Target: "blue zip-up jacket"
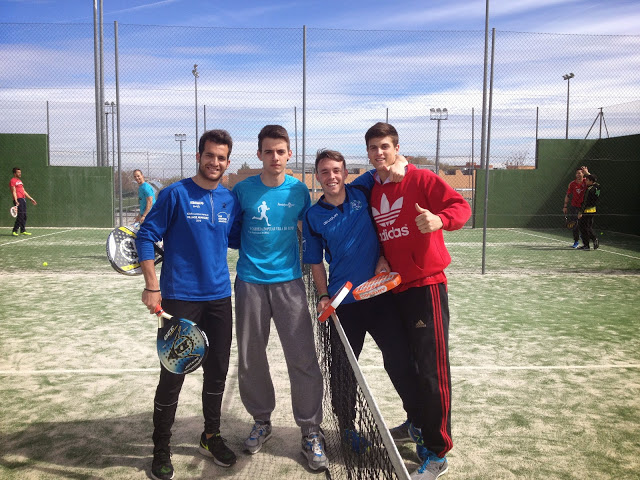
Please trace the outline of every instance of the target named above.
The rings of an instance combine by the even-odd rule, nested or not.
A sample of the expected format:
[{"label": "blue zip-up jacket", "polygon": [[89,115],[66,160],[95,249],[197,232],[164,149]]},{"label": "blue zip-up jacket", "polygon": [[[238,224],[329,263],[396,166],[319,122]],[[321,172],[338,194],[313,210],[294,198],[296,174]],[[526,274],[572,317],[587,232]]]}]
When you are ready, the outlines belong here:
[{"label": "blue zip-up jacket", "polygon": [[239,203],[235,195],[222,185],[213,190],[202,189],[190,177],[172,184],[159,193],[157,200],[137,234],[136,245],[140,261],[154,259],[154,243],[163,240],[164,254],[160,279],[160,287],[163,298],[191,301],[206,301],[219,299],[231,296],[231,286],[227,258],[227,248],[239,248],[241,219]]}]

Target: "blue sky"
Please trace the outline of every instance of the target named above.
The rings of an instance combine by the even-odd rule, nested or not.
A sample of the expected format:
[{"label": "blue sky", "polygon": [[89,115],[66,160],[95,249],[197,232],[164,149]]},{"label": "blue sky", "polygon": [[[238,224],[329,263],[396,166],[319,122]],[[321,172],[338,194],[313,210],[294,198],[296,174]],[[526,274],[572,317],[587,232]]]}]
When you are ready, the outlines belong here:
[{"label": "blue sky", "polygon": [[[268,2],[261,0],[154,0],[104,0],[104,21],[131,24],[224,27],[298,27],[305,25],[312,28],[422,30],[482,30],[484,26],[485,0],[404,0],[394,2],[373,0],[288,0]],[[546,33],[615,34],[640,35],[640,2],[632,0],[493,0],[490,3],[490,27],[503,30]],[[2,22],[84,23],[93,21],[93,1],[87,0],[0,0]]]},{"label": "blue sky", "polygon": [[[307,111],[307,154],[320,147],[340,148],[344,153],[362,155],[362,130],[383,118],[388,108],[390,122],[402,128],[404,154],[434,156],[435,122],[429,122],[428,107],[449,107],[449,119],[443,126],[442,155],[463,158],[479,152],[479,125],[471,142],[470,119],[472,107],[478,124],[482,102],[482,65],[485,16],[485,0],[416,0],[395,2],[371,0],[250,1],[156,0],[104,0],[106,100],[114,100],[113,21],[119,21],[123,151],[175,152],[174,132],[187,132],[190,146],[195,144],[192,65],[199,63],[199,129],[203,127],[203,104],[208,106],[210,129],[214,119],[237,139],[238,150],[254,158],[255,134],[264,123],[281,123],[291,130],[294,125],[294,107],[298,108],[297,129],[301,129],[302,26],[307,25]],[[564,138],[567,85],[561,75],[574,71],[576,76],[571,82],[571,138],[583,138],[599,108],[640,101],[640,0],[491,0],[489,26],[497,29],[497,59],[492,154],[525,154],[532,163],[535,151],[536,108],[540,108],[540,138]],[[91,150],[95,145],[93,98],[93,0],[0,0],[0,71],[0,131],[11,133],[45,133],[43,103],[51,102],[51,151]],[[617,133],[637,126],[637,115],[619,120],[623,128],[616,128],[615,110],[607,109],[608,121]]]}]

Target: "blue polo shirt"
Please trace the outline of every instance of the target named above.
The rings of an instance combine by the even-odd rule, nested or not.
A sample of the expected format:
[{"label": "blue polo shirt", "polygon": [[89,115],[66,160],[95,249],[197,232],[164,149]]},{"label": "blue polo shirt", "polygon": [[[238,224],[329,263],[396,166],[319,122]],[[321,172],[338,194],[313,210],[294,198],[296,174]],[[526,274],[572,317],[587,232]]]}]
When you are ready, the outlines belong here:
[{"label": "blue polo shirt", "polygon": [[[338,207],[324,201],[324,196],[306,212],[303,224],[303,263],[316,264],[322,263],[323,257],[329,265],[328,292],[332,297],[346,281],[350,281],[354,288],[374,275],[376,265],[379,258],[380,248],[378,238],[371,214],[369,202],[370,191],[373,186],[373,176],[371,171],[360,176],[350,184],[345,185],[346,200]],[[353,294],[349,293],[342,303],[344,304],[354,302]]]}]

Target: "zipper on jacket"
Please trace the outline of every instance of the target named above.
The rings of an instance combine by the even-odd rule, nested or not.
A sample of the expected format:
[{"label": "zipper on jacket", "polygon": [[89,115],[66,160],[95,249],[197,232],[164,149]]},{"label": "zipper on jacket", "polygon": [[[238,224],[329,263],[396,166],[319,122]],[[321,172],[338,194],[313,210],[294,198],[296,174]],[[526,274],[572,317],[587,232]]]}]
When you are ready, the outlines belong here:
[{"label": "zipper on jacket", "polygon": [[214,208],[213,193],[214,192],[210,191],[210,196],[211,214],[211,222],[214,226],[215,224],[214,217],[215,213]]}]

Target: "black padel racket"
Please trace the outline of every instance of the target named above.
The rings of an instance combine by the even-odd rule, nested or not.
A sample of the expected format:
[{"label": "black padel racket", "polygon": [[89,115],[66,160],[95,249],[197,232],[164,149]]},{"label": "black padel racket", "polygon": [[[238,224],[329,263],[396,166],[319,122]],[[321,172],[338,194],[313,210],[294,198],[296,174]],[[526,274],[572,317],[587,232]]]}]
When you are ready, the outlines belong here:
[{"label": "black padel racket", "polygon": [[[122,226],[115,229],[109,234],[106,244],[106,250],[108,259],[112,267],[119,273],[130,276],[142,274],[135,242],[137,232],[139,228],[139,224],[135,224],[131,226]],[[163,250],[158,245],[154,245],[155,251],[155,258],[154,263],[157,264],[162,261],[163,255]]]},{"label": "black padel racket", "polygon": [[573,219],[570,220],[566,215],[564,218],[566,228],[571,229],[576,225],[576,221]]}]

